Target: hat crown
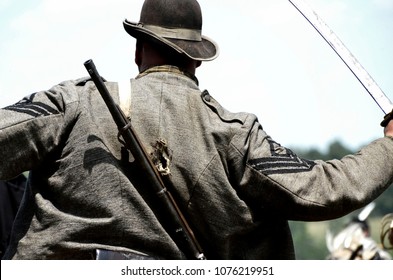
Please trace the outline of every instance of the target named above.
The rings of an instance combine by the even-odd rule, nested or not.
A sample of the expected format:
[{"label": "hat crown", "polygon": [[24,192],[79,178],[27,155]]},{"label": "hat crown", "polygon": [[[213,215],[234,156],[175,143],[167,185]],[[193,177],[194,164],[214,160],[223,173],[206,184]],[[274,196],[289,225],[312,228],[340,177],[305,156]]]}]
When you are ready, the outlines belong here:
[{"label": "hat crown", "polygon": [[141,12],[139,22],[133,22],[126,20],[123,21],[123,25],[127,33],[135,38],[140,39],[151,40],[154,42],[161,43],[194,60],[201,61],[209,61],[215,59],[219,53],[218,45],[211,39],[206,36],[202,35],[202,15],[201,8],[197,0],[145,0]]},{"label": "hat crown", "polygon": [[148,25],[153,25],[168,28],[180,28],[198,30],[202,30],[202,15],[199,3],[195,0],[146,0],[143,5],[140,16],[140,23]]}]

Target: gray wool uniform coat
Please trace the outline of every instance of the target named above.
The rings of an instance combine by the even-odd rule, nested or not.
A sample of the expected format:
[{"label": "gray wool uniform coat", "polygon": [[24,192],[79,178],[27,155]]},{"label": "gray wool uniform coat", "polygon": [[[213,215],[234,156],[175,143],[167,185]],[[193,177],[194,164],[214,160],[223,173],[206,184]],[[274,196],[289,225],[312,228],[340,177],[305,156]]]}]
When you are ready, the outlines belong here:
[{"label": "gray wool uniform coat", "polygon": [[[196,82],[175,69],[166,70],[154,71],[132,80],[132,99],[130,111],[133,126],[149,152],[162,154],[156,158],[166,158],[163,165],[170,174],[164,177],[171,191],[191,225],[208,259],[294,259],[295,255],[290,231],[287,220],[317,221],[339,217],[367,204],[374,199],[393,182],[393,139],[381,138],[369,144],[356,154],[328,162],[304,160],[269,137],[254,115],[246,113],[232,113],[226,110],[207,92],[201,92]],[[4,257],[8,259],[88,259],[92,257],[96,248],[126,251],[139,251],[162,259],[180,259],[185,257],[163,228],[153,212],[143,174],[135,169],[132,157],[118,140],[116,127],[101,97],[90,79],[80,79],[61,83],[46,91],[36,93],[11,106],[0,109],[0,179],[8,179],[26,170],[31,170],[25,195],[14,226],[11,243]],[[115,100],[119,100],[117,83],[106,83]]]}]

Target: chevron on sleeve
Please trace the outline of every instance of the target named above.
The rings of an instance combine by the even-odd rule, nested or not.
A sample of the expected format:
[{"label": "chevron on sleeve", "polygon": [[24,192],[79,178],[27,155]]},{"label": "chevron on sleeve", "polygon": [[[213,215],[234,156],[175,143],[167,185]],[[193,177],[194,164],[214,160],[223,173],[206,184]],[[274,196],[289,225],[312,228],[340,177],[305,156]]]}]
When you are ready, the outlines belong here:
[{"label": "chevron on sleeve", "polygon": [[306,160],[299,157],[291,150],[283,147],[279,144],[271,139],[272,138],[267,138],[268,143],[269,141],[271,156],[267,157],[252,159],[248,161],[251,166],[265,175],[278,174],[298,173],[311,171],[316,164],[314,161]]},{"label": "chevron on sleeve", "polygon": [[15,111],[15,112],[27,114],[33,117],[44,116],[46,116],[54,114],[59,114],[59,111],[45,103],[41,102],[35,102],[33,101],[35,94],[34,94],[26,98],[25,98],[17,103],[16,104],[5,107],[4,110]]}]

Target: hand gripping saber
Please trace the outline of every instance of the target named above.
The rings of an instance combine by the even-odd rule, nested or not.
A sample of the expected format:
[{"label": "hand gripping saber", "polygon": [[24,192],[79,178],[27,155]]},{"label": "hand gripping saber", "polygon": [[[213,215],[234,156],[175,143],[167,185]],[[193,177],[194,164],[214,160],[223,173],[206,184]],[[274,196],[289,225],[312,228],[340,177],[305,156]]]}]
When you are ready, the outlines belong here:
[{"label": "hand gripping saber", "polygon": [[385,114],[384,120],[381,122],[381,126],[386,126],[389,121],[393,118],[393,104],[366,70],[362,66],[354,56],[336,35],[313,9],[301,0],[288,0],[304,17],[316,30],[338,55],[351,71]]}]

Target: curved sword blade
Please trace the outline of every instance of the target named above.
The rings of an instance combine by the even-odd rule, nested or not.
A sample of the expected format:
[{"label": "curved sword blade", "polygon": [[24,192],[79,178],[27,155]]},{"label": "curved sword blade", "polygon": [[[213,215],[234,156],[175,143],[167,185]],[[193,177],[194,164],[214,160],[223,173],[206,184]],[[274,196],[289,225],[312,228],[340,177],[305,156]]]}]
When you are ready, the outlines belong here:
[{"label": "curved sword blade", "polygon": [[337,54],[347,66],[382,110],[386,114],[390,113],[393,108],[393,104],[374,80],[337,36],[336,35],[313,9],[301,0],[288,0],[307,20],[318,32]]}]

